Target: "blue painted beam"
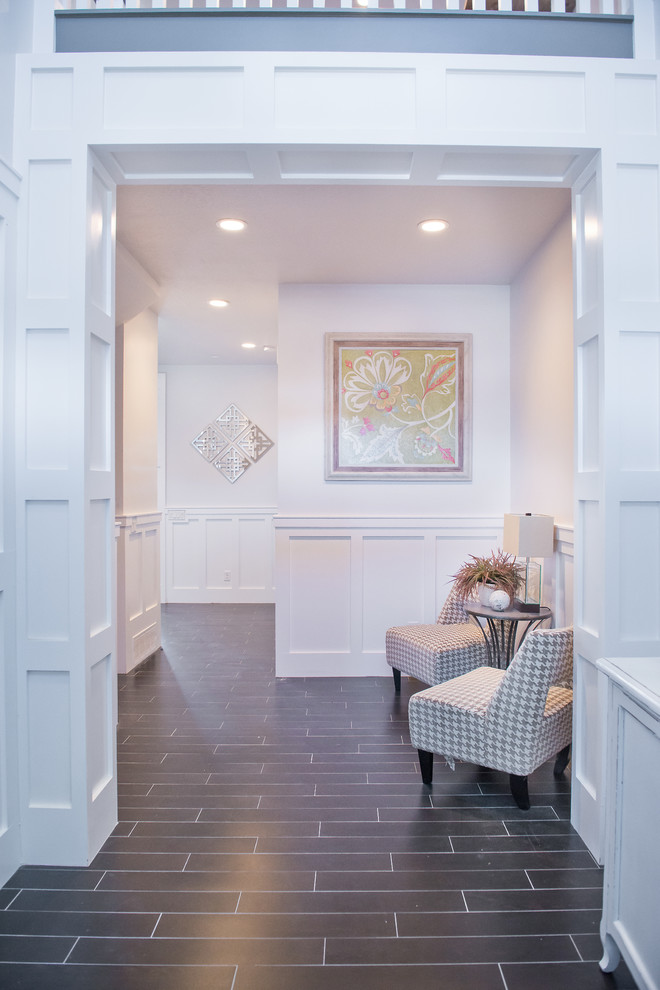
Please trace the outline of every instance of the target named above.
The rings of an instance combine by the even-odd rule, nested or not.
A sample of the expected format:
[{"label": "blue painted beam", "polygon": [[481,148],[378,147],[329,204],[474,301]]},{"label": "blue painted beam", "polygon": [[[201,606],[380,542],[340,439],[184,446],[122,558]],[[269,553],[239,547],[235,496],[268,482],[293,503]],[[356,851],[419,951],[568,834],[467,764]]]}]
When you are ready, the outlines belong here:
[{"label": "blue painted beam", "polygon": [[633,58],[632,17],[616,15],[542,14],[507,12],[477,12],[292,9],[282,10],[183,10],[56,11],[56,52],[201,51],[326,51],[489,54],[621,58]]}]

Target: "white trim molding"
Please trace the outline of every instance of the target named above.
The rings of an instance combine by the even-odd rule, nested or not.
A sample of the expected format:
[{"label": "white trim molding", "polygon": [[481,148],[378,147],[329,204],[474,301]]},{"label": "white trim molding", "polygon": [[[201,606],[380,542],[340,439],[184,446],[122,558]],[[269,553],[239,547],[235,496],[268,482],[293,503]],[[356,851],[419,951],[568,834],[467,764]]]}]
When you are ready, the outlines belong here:
[{"label": "white trim molding", "polygon": [[161,512],[116,517],[116,524],[119,530],[117,549],[118,594],[117,599],[117,665],[119,674],[129,672],[159,649],[161,644],[160,573],[160,538]]},{"label": "white trim molding", "polygon": [[488,553],[501,539],[502,517],[279,517],[275,520],[277,569],[276,574],[277,655],[276,670],[278,676],[367,676],[389,674],[384,651],[385,632],[388,626],[434,622],[446,596],[454,573],[469,553]]},{"label": "white trim molding", "polygon": [[[276,545],[277,676],[366,676],[390,674],[385,659],[385,631],[389,626],[434,622],[448,593],[453,575],[469,554],[487,553],[501,542],[503,517],[277,517],[275,521]],[[558,531],[557,553],[546,571],[548,602],[563,625],[573,608],[562,599],[567,590],[572,594],[572,530],[562,526]]]},{"label": "white trim molding", "polygon": [[165,585],[163,601],[177,603],[272,603],[274,599],[274,565],[273,520],[276,511],[275,507],[219,508],[168,507],[165,512],[164,527]]}]

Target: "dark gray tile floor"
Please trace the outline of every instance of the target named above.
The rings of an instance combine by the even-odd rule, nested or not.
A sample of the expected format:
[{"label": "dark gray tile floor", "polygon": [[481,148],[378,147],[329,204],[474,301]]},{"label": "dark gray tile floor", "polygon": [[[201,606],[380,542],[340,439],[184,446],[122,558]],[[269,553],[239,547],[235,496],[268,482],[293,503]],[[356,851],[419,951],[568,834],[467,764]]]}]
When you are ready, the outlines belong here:
[{"label": "dark gray tile floor", "polygon": [[598,965],[602,873],[569,824],[569,782],[554,780],[550,763],[530,778],[531,810],[523,813],[512,803],[505,775],[460,764],[454,773],[438,759],[432,791],[423,786],[407,733],[407,699],[421,684],[404,679],[401,697],[394,696],[391,678],[274,679],[274,615],[271,606],[172,605],[164,607],[164,649],[133,674],[120,678],[119,777],[120,823],[89,869],[21,868],[0,893],[0,986],[5,990],[403,990],[627,990],[635,986],[623,964],[614,976],[601,975]]}]

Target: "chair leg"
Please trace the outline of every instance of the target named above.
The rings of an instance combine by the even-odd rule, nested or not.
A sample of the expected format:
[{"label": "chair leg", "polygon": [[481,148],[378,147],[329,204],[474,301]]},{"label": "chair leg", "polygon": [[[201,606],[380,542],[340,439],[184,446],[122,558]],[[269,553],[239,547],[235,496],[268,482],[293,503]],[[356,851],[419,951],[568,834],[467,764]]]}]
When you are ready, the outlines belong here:
[{"label": "chair leg", "polygon": [[421,774],[423,783],[429,786],[432,784],[433,768],[433,753],[419,749],[418,752]]},{"label": "chair leg", "polygon": [[396,668],[392,667],[392,672],[393,676],[395,693],[399,694],[401,690],[401,671]]},{"label": "chair leg", "polygon": [[509,774],[510,785],[512,795],[516,803],[521,810],[529,810],[530,804],[528,790],[527,776]]},{"label": "chair leg", "polygon": [[570,743],[557,754],[553,772],[555,777],[561,777],[569,761],[571,745]]}]

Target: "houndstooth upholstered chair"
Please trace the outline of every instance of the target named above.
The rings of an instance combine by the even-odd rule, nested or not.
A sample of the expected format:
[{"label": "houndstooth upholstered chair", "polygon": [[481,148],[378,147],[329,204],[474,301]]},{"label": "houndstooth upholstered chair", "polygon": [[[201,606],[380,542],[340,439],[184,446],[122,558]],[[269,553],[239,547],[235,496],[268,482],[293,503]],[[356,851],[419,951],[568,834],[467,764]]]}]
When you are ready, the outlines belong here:
[{"label": "houndstooth upholstered chair", "polygon": [[454,760],[461,760],[509,773],[512,796],[523,811],[529,808],[527,776],[550,758],[556,756],[554,771],[556,777],[561,776],[568,762],[572,732],[572,679],[573,629],[538,629],[530,633],[506,670],[482,667],[444,683],[413,695],[409,702],[409,723],[411,742],[418,750],[423,783],[430,785],[432,781],[433,752],[443,754],[452,766]]},{"label": "houndstooth upholstered chair", "polygon": [[386,661],[392,668],[395,690],[400,693],[402,672],[430,685],[435,685],[488,663],[488,654],[484,637],[477,624],[471,621],[458,596],[454,584],[435,623],[392,627],[386,631]]}]

